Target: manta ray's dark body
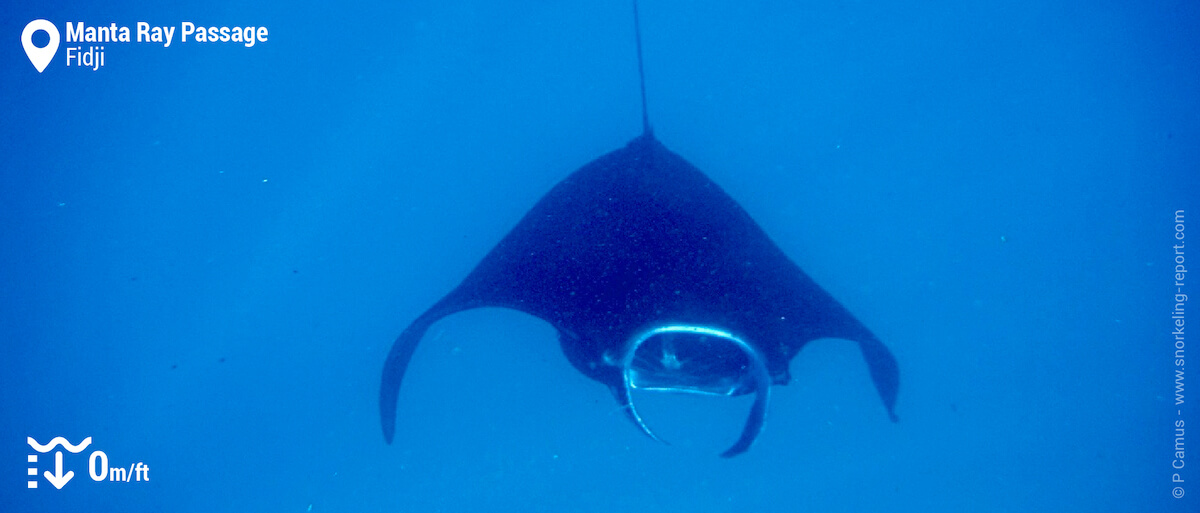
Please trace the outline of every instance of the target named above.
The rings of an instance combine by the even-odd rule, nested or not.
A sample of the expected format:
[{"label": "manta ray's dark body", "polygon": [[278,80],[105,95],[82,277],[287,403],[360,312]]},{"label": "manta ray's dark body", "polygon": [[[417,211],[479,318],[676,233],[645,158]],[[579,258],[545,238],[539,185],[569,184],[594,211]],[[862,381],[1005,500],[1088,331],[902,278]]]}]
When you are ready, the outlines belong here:
[{"label": "manta ray's dark body", "polygon": [[[418,343],[432,323],[455,312],[482,307],[499,307],[520,310],[549,322],[559,332],[561,347],[571,364],[588,377],[609,387],[641,428],[654,437],[633,409],[629,390],[639,387],[634,377],[639,344],[669,332],[691,335],[654,346],[662,374],[677,371],[687,374],[657,388],[687,391],[695,381],[726,379],[723,395],[758,394],[741,439],[723,455],[733,456],[747,449],[761,430],[770,386],[789,382],[788,362],[809,342],[825,337],[857,341],[888,414],[893,420],[899,380],[897,363],[889,351],[865,326],[791,261],[743,209],[698,169],[657,141],[646,123],[644,133],[624,146],[582,167],[551,189],[457,287],[412,322],[395,341],[385,363],[379,400],[384,434],[389,444],[394,436],[397,404],[402,378]],[[728,340],[741,351],[721,351],[704,340]]]}]

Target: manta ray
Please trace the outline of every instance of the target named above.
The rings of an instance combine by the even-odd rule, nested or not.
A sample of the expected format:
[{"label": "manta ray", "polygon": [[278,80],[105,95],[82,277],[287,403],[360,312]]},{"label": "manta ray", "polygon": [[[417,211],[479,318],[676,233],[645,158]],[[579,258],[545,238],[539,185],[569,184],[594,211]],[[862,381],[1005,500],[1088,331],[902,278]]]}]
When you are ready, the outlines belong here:
[{"label": "manta ray", "polygon": [[468,309],[495,307],[517,310],[544,320],[557,330],[560,347],[573,368],[607,387],[635,425],[652,438],[659,439],[638,412],[632,400],[634,389],[726,396],[754,394],[754,401],[740,437],[722,456],[731,457],[748,450],[763,429],[771,386],[789,383],[789,362],[810,342],[827,337],[857,342],[889,419],[894,420],[899,381],[898,363],[887,348],[869,329],[787,257],[748,213],[700,170],[664,146],[653,133],[647,113],[640,27],[635,0],[634,15],[642,105],[642,133],[620,148],[583,165],[548,191],[458,285],[410,323],[395,341],[384,363],[379,402],[384,438],[390,444],[394,438],[399,389],[415,349],[430,325],[444,317]]}]

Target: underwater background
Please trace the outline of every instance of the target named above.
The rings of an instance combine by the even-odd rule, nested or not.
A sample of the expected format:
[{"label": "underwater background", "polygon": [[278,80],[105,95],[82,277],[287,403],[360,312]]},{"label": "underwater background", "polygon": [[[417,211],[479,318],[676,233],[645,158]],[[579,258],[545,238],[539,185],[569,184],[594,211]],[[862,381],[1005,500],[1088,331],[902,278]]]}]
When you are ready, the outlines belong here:
[{"label": "underwater background", "polygon": [[[889,345],[900,364],[899,423],[888,422],[855,344],[838,339],[812,343],[792,361],[792,384],[774,389],[765,431],[748,453],[729,460],[715,456],[737,437],[749,400],[657,399],[646,408],[673,444],[656,444],[633,427],[607,390],[569,367],[550,325],[519,312],[491,309],[457,314],[434,325],[417,350],[401,391],[395,444],[383,442],[376,400],[384,358],[398,332],[461,279],[546,191],[572,171],[641,133],[632,10],[628,1],[292,3],[186,2],[52,2],[8,6],[0,22],[0,511],[656,511],[1198,511],[1200,423],[1191,402],[1190,348],[1173,333],[1194,279],[1176,285],[1176,265],[1200,269],[1200,180],[1200,6],[1193,2],[742,2],[642,0],[641,11],[649,114],[659,140],[707,173],[752,215],[782,250]],[[43,73],[31,66],[19,37],[28,22],[42,18],[64,31],[67,23],[175,26],[175,43],[107,43],[99,69],[67,66],[65,39]],[[177,41],[184,21],[201,26],[268,27],[269,38],[253,45]],[[38,473],[54,470],[54,456],[30,448],[59,436],[91,446],[62,460],[75,477],[59,490]],[[150,480],[93,480],[98,450],[105,462]]]}]

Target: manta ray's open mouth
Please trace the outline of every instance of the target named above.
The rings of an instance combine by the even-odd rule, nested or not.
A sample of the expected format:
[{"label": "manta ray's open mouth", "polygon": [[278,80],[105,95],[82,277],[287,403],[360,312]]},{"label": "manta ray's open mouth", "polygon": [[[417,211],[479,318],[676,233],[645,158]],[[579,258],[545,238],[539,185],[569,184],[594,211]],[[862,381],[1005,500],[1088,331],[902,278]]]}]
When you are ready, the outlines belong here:
[{"label": "manta ray's open mouth", "polygon": [[732,396],[756,392],[757,396],[738,443],[721,455],[729,458],[748,449],[762,429],[770,386],[770,379],[764,358],[753,346],[731,333],[711,327],[686,325],[667,325],[644,331],[630,340],[621,361],[623,380],[622,399],[631,418],[645,433],[656,440],[661,440],[642,419],[632,400],[634,390],[643,390],[723,396]]},{"label": "manta ray's open mouth", "polygon": [[753,368],[755,355],[747,351],[747,347],[729,334],[707,328],[687,326],[668,326],[645,333],[635,340],[631,351],[632,359],[625,369],[628,376],[628,384],[631,389],[688,393],[725,396],[740,395],[753,391],[755,387]]}]

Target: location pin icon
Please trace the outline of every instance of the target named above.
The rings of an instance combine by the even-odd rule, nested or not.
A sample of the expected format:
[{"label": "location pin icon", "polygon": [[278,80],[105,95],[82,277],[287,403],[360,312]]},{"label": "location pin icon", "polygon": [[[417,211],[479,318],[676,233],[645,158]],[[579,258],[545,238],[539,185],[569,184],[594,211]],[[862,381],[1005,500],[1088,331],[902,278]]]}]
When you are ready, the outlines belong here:
[{"label": "location pin icon", "polygon": [[[51,22],[44,19],[38,19],[28,23],[23,30],[21,38],[24,49],[29,59],[39,73],[43,72],[55,55],[60,41],[60,35],[57,29]],[[46,46],[40,48],[34,45],[32,40],[33,34],[39,30],[47,32],[50,40]]]}]

